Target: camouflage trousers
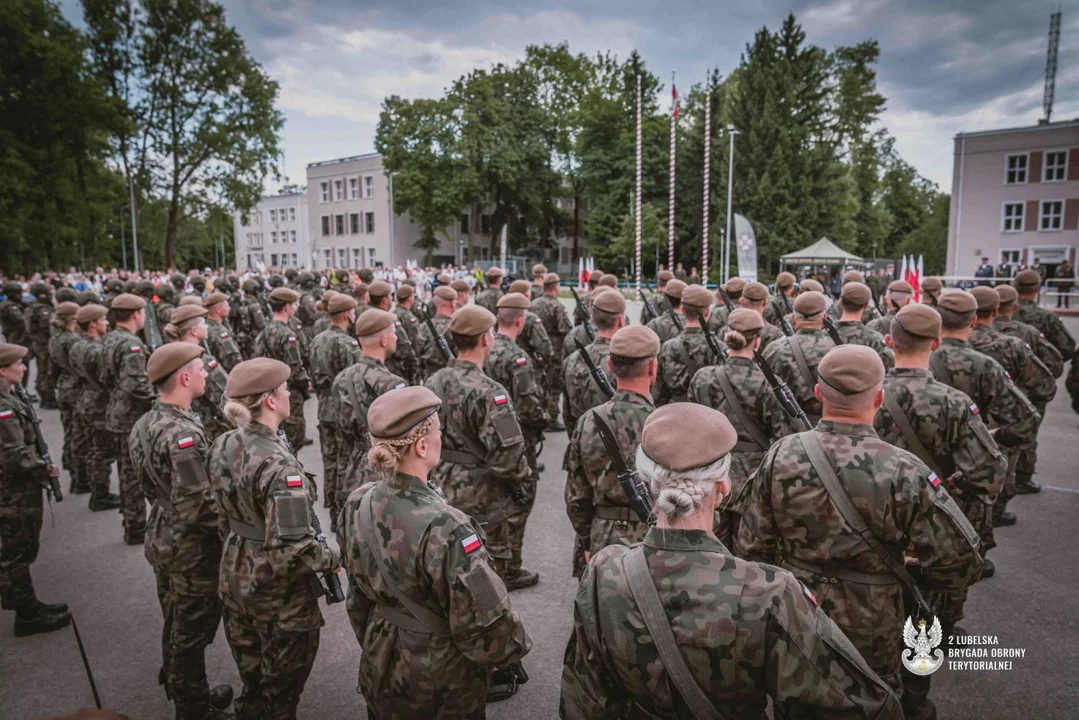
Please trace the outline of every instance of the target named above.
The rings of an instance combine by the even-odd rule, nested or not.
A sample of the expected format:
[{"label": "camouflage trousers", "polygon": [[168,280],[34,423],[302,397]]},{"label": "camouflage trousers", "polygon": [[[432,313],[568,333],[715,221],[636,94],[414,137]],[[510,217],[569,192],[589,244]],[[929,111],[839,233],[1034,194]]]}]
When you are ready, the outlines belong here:
[{"label": "camouflage trousers", "polygon": [[290,387],[290,414],[281,424],[281,428],[292,445],[294,452],[298,454],[304,445],[306,434],[306,426],[304,414],[304,406],[305,402],[303,393],[298,389]]},{"label": "camouflage trousers", "polygon": [[39,348],[34,351],[35,360],[37,367],[37,377],[35,388],[43,403],[55,405],[56,401],[55,390],[55,379],[52,372],[50,356],[46,348],[43,350]]},{"label": "camouflage trousers", "polygon": [[76,467],[72,472],[73,483],[77,486],[88,486],[93,496],[108,494],[111,480],[111,466],[116,450],[116,442],[112,433],[105,429],[95,427],[93,418],[89,418],[76,413],[73,420],[72,446]]},{"label": "camouflage trousers", "polygon": [[337,466],[339,453],[338,434],[336,426],[320,421],[318,425],[320,449],[323,462],[323,495],[324,507],[329,508],[333,507],[339,483]]},{"label": "camouflage trousers", "polygon": [[75,454],[73,450],[75,430],[74,425],[75,416],[73,407],[65,403],[59,403],[61,423],[63,432],[63,444],[61,458],[61,467],[70,474],[73,488],[83,476],[85,472],[83,468],[84,458]]},{"label": "camouflage trousers", "polygon": [[[554,421],[559,417],[559,402],[563,392],[564,378],[557,363],[553,362],[545,371],[543,382],[545,394],[544,403],[544,408],[548,415]],[[562,348],[562,339],[552,338],[552,344],[557,348]]]},{"label": "camouflage trousers", "polygon": [[[1022,448],[1015,448],[1007,447],[1001,448],[1008,461],[1007,470],[1004,483],[992,509],[992,518],[999,518],[1005,511],[1008,503],[1016,494],[1017,475],[1023,462],[1026,451]],[[1029,482],[1029,474],[1026,478]]]},{"label": "camouflage trousers", "polygon": [[320,631],[289,631],[272,622],[259,621],[248,615],[238,613],[225,606],[222,611],[226,637],[243,683],[243,692],[235,702],[236,720],[293,720],[296,716],[296,709],[319,648]]},{"label": "camouflage trousers", "polygon": [[144,492],[132,463],[129,450],[129,431],[114,433],[116,446],[119,481],[119,492],[125,540],[131,540],[145,536],[147,521],[147,506]]},{"label": "camouflage trousers", "polygon": [[36,483],[7,477],[0,485],[0,607],[6,610],[29,611],[37,606],[37,599],[32,580],[30,569],[38,554],[43,515],[43,488]]},{"label": "camouflage trousers", "polygon": [[205,648],[212,644],[221,618],[222,606],[216,591],[216,582],[199,584],[208,585],[209,593],[192,592],[192,584],[186,578],[155,569],[158,598],[163,616],[162,645],[162,664],[159,680],[165,687],[167,697],[175,703],[177,720],[200,719],[210,712],[210,689],[206,674]]},{"label": "camouflage trousers", "polygon": [[536,486],[539,478],[537,473],[533,472],[532,476],[525,482],[531,486],[527,503],[515,504],[512,511],[505,521],[507,542],[509,547],[510,556],[505,565],[505,573],[504,578],[511,578],[519,574],[522,567],[522,554],[526,523],[535,503],[537,490]]}]

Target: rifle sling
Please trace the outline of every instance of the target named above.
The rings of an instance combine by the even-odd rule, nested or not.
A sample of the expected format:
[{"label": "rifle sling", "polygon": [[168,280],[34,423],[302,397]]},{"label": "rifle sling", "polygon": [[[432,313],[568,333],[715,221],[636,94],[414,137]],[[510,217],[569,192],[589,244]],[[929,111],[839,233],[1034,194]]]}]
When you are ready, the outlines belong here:
[{"label": "rifle sling", "polygon": [[138,435],[144,458],[143,468],[158,489],[154,502],[170,514],[175,514],[175,509],[171,501],[171,488],[165,485],[154,465],[151,453],[152,446],[149,440],[147,422],[140,422],[136,424]]},{"label": "rifle sling", "polygon": [[601,405],[592,409],[597,430],[604,445],[615,471],[616,475],[621,473],[630,472],[610,425],[607,408]]},{"label": "rifle sling", "polygon": [[894,395],[886,391],[883,403],[885,408],[897,427],[907,445],[907,449],[919,457],[942,481],[946,476],[939,468],[933,456],[921,441],[911,423],[900,407]]},{"label": "rifle sling", "polygon": [[726,398],[733,414],[743,429],[751,436],[757,447],[752,449],[758,451],[765,451],[769,448],[771,443],[755,421],[746,411],[738,397],[727,373],[726,366],[718,369],[717,376],[720,387]]},{"label": "rifle sling", "polygon": [[792,351],[798,368],[809,389],[812,390],[817,381],[815,374],[810,369],[796,333],[795,335],[787,336],[786,340]]}]

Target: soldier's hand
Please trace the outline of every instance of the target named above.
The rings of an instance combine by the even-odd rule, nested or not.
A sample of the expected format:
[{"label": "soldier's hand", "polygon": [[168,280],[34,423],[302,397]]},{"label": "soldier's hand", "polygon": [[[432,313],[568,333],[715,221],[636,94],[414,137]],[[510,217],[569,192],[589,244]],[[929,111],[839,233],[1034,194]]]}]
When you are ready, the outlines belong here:
[{"label": "soldier's hand", "polygon": [[513,489],[511,496],[515,503],[519,505],[527,505],[531,500],[532,494],[531,483],[526,482],[522,482]]},{"label": "soldier's hand", "polygon": [[48,469],[48,476],[51,478],[59,478],[60,476],[61,470],[59,466],[55,464],[51,464]]}]

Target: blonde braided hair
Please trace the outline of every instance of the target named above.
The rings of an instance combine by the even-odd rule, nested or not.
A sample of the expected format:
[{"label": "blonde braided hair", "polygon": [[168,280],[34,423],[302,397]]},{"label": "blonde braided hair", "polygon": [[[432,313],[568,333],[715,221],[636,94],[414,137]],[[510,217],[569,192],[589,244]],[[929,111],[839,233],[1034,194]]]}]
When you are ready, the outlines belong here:
[{"label": "blonde braided hair", "polygon": [[433,414],[402,437],[386,439],[370,437],[372,446],[368,454],[368,464],[371,469],[385,476],[393,475],[396,471],[407,450],[420,439],[426,436],[432,426],[433,420],[438,414]]}]

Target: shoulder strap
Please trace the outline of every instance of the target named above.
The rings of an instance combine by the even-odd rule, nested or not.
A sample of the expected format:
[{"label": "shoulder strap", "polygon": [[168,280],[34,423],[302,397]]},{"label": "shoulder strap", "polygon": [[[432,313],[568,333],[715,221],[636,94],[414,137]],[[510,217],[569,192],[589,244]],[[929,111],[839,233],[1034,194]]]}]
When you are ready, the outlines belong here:
[{"label": "shoulder strap", "polygon": [[741,426],[753,439],[760,447],[762,451],[767,450],[771,444],[766,436],[755,421],[746,411],[738,397],[728,375],[725,367],[721,367],[716,374],[720,387],[726,398],[732,412]]},{"label": "shoulder strap", "polygon": [[947,476],[940,471],[934,458],[919,438],[914,428],[905,414],[900,407],[894,395],[890,394],[886,390],[883,404],[903,437],[910,451],[919,457],[942,480]]},{"label": "shoulder strap", "polygon": [[788,336],[787,335],[786,340],[791,348],[798,368],[809,388],[812,389],[817,381],[806,360],[803,350],[800,345],[797,334]]},{"label": "shoulder strap", "polygon": [[642,546],[638,545],[624,555],[624,564],[628,585],[669,678],[696,720],[723,720],[724,716],[707,697],[692,676],[680,651],[647,565]]},{"label": "shoulder strap", "polygon": [[364,538],[369,550],[377,562],[383,582],[394,596],[410,614],[434,635],[448,638],[451,634],[448,621],[405,595],[402,591],[390,572],[381,550],[375,526],[372,504],[372,495],[377,490],[377,486],[363,496],[361,503],[361,515]]}]

